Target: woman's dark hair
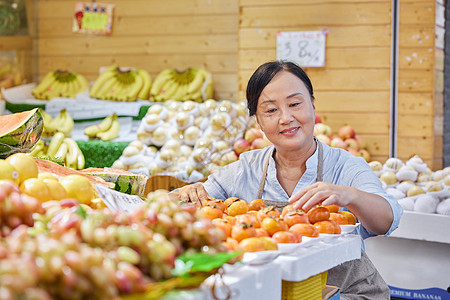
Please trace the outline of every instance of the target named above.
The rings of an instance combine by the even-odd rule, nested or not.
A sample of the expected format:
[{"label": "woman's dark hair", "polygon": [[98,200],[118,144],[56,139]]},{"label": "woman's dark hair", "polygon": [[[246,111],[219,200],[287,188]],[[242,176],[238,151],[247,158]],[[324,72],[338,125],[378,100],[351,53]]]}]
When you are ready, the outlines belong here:
[{"label": "woman's dark hair", "polygon": [[258,100],[262,91],[275,75],[281,71],[287,71],[293,74],[299,78],[304,83],[310,94],[312,100],[314,100],[313,89],[311,82],[309,78],[303,69],[294,63],[286,61],[276,60],[278,61],[272,61],[262,64],[253,74],[249,80],[247,87],[246,93],[247,101],[247,106],[249,111],[249,115],[252,116],[256,114]]}]

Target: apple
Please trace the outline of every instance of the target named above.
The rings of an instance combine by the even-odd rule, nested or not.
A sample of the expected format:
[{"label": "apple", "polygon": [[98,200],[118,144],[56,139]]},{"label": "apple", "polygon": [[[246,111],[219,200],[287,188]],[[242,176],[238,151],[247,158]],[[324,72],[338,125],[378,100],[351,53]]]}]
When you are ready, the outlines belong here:
[{"label": "apple", "polygon": [[330,146],[331,139],[326,135],[322,134],[318,134],[316,137],[318,140],[324,143],[329,146]]},{"label": "apple", "polygon": [[332,132],[331,127],[325,124],[321,123],[316,123],[314,127],[314,135],[323,134],[327,136],[331,136]]},{"label": "apple", "polygon": [[354,139],[358,142],[360,150],[361,149],[366,148],[366,144],[365,141],[360,135],[356,134],[355,135]]},{"label": "apple", "polygon": [[360,152],[360,156],[364,158],[367,161],[365,162],[370,162],[371,156],[369,152],[365,149],[360,149],[359,152]]},{"label": "apple", "polygon": [[251,149],[262,149],[268,146],[272,145],[272,143],[268,140],[264,138],[258,138],[254,140],[251,145]]},{"label": "apple", "polygon": [[344,125],[346,126],[342,126],[338,131],[338,136],[343,140],[350,138],[354,138],[355,136],[355,132],[353,128],[349,125]]},{"label": "apple", "polygon": [[222,167],[227,165],[238,160],[238,157],[234,151],[229,151],[223,155],[221,159],[220,164]]},{"label": "apple", "polygon": [[351,153],[353,155],[358,157],[360,156],[360,152],[357,150],[353,148],[348,148],[347,151]]},{"label": "apple", "polygon": [[320,123],[322,123],[322,121],[320,116],[316,111],[315,114],[315,124]]},{"label": "apple", "polygon": [[339,137],[334,137],[331,139],[330,146],[332,147],[344,149],[346,150],[347,148],[347,144]]},{"label": "apple", "polygon": [[246,130],[244,134],[244,139],[251,143],[257,138],[263,138],[263,134],[261,130],[257,128],[250,128]]},{"label": "apple", "polygon": [[343,141],[348,145],[346,146],[350,149],[356,150],[359,150],[360,148],[359,144],[356,139],[352,138],[348,138]]},{"label": "apple", "polygon": [[237,155],[238,157],[241,153],[251,150],[251,146],[250,142],[245,139],[241,139],[243,138],[239,139],[233,144],[233,149]]}]

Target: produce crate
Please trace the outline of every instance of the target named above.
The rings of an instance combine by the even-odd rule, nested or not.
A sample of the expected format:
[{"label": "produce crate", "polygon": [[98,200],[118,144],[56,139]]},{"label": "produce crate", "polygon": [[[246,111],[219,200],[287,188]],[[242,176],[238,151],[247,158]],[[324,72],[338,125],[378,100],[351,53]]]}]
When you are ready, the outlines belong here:
[{"label": "produce crate", "polygon": [[[161,189],[172,191],[178,188],[182,187],[191,183],[173,176],[167,175],[153,175],[148,178],[145,189],[145,195],[156,190]],[[203,179],[199,182],[203,182],[207,180],[207,178]]]},{"label": "produce crate", "polygon": [[289,300],[293,299],[300,300],[322,300],[322,291],[326,284],[327,276],[327,271],[324,272],[310,277],[309,278],[299,282],[294,282],[290,281],[282,280],[282,300]]}]

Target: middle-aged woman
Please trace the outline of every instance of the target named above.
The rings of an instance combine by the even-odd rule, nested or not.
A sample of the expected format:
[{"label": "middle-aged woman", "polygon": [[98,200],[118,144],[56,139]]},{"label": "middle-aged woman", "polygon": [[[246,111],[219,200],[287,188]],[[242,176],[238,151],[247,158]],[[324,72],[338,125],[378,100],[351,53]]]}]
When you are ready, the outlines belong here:
[{"label": "middle-aged woman", "polygon": [[[304,71],[293,62],[273,61],[261,65],[250,78],[247,88],[247,96],[249,115],[254,117],[267,138],[274,145],[261,149],[242,153],[238,161],[224,167],[208,177],[207,181],[186,186],[175,191],[172,195],[177,196],[179,200],[196,202],[205,200],[210,196],[220,199],[235,197],[249,201],[257,198],[295,203],[293,207],[308,210],[317,204],[328,205],[334,204],[351,211],[358,219],[361,225],[357,230],[363,239],[377,235],[388,235],[397,228],[403,210],[395,199],[385,193],[379,180],[363,158],[354,156],[345,150],[330,147],[318,141],[313,135],[315,120],[315,107],[312,83]],[[361,259],[347,262],[328,271],[328,284],[340,286],[342,299],[390,299],[389,289],[362,249]]]}]

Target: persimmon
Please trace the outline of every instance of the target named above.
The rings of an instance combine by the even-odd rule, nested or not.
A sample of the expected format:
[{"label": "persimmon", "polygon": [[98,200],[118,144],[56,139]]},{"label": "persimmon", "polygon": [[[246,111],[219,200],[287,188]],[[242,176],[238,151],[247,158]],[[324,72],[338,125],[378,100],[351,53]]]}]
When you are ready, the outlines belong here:
[{"label": "persimmon", "polygon": [[298,223],[309,223],[309,220],[306,214],[301,210],[292,210],[288,212],[287,212],[284,217],[283,219],[286,224],[290,227]]},{"label": "persimmon", "polygon": [[348,225],[348,221],[347,217],[342,214],[338,213],[330,213],[330,220],[332,220],[339,224],[340,225]]},{"label": "persimmon", "polygon": [[356,218],[351,212],[347,211],[341,211],[340,213],[346,217],[349,225],[355,225],[356,223]]},{"label": "persimmon", "polygon": [[231,251],[235,251],[242,250],[239,247],[239,242],[236,240],[232,238],[229,237],[226,239],[227,240],[221,243],[226,246],[226,248],[230,250]]},{"label": "persimmon", "polygon": [[258,211],[264,207],[265,207],[265,204],[263,200],[261,199],[255,199],[251,201],[248,206],[249,207],[249,211]]},{"label": "persimmon", "polygon": [[255,228],[255,230],[257,234],[258,237],[270,237],[268,232],[265,229],[261,228]]},{"label": "persimmon", "polygon": [[233,216],[231,216],[224,214],[222,218],[225,220],[228,220],[226,221],[230,222],[231,225],[235,225],[236,223],[236,218]]},{"label": "persimmon", "polygon": [[322,206],[317,206],[312,208],[306,213],[311,224],[315,224],[316,222],[328,220],[330,216],[330,212],[326,207]]},{"label": "persimmon", "polygon": [[279,231],[283,231],[288,230],[288,226],[286,224],[283,219],[279,218],[271,217],[265,217],[261,222],[261,228],[262,228],[267,231],[270,236]]},{"label": "persimmon", "polygon": [[205,202],[204,205],[205,206],[217,207],[221,209],[223,213],[225,210],[225,205],[224,201],[219,199],[213,198],[214,199],[210,199]]},{"label": "persimmon", "polygon": [[230,197],[225,200],[224,201],[225,209],[228,208],[229,205],[234,202],[241,199],[238,198],[236,197]]},{"label": "persimmon", "polygon": [[279,231],[275,233],[274,234],[272,237],[277,243],[297,243],[301,242],[301,236],[293,232],[287,231]]},{"label": "persimmon", "polygon": [[260,228],[261,226],[259,219],[255,216],[251,214],[245,213],[246,214],[241,214],[236,216],[236,224],[245,223],[246,223],[254,227],[255,228]]},{"label": "persimmon", "polygon": [[294,204],[289,204],[284,207],[283,208],[281,213],[281,217],[285,218],[283,217],[285,216],[287,212],[294,210],[293,205]]},{"label": "persimmon", "polygon": [[242,200],[239,200],[232,202],[226,209],[227,214],[231,216],[236,216],[242,214],[244,214],[248,212],[248,205],[246,201]]},{"label": "persimmon", "polygon": [[230,237],[231,237],[232,224],[228,221],[224,219],[218,218],[217,219],[213,219],[212,222],[214,225],[222,230],[227,238]]},{"label": "persimmon", "polygon": [[[314,223],[314,226],[319,229],[319,233],[332,234],[336,234],[337,229],[336,225],[339,226],[335,221],[329,220],[323,220],[325,221],[321,221]],[[339,229],[340,231],[340,226]]]},{"label": "persimmon", "polygon": [[275,206],[268,206],[262,209],[257,212],[257,215],[260,221],[261,223],[263,219],[267,217],[272,217],[279,218],[281,214]]},{"label": "persimmon", "polygon": [[335,221],[330,219],[329,222],[330,222],[334,225],[335,229],[335,234],[341,234],[341,228],[339,224]]},{"label": "persimmon", "polygon": [[255,237],[257,236],[255,228],[252,227],[244,223],[240,224],[237,224],[232,227],[231,237],[239,242],[244,239],[247,238],[251,237]]},{"label": "persimmon", "polygon": [[219,207],[215,206],[214,207],[210,206],[204,206],[200,209],[204,217],[210,220],[212,220],[218,218],[222,218],[223,214],[223,212]]},{"label": "persimmon", "polygon": [[278,250],[278,246],[276,242],[270,237],[260,237],[260,238],[264,244],[264,249],[267,251],[274,250]]},{"label": "persimmon", "polygon": [[289,228],[289,231],[294,232],[301,235],[301,236],[314,237],[318,237],[319,235],[319,230],[313,224],[301,223],[297,223],[299,224],[295,224]]},{"label": "persimmon", "polygon": [[339,206],[338,206],[334,204],[330,204],[332,205],[328,205],[324,206],[331,212],[329,213],[338,213],[339,211]]},{"label": "persimmon", "polygon": [[264,251],[265,249],[265,244],[260,238],[256,237],[249,237],[251,238],[246,238],[240,241],[239,244],[239,248],[240,248],[246,252],[253,252]]}]

